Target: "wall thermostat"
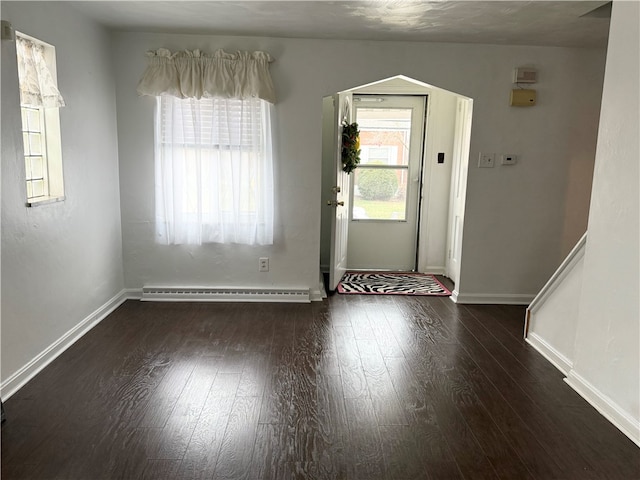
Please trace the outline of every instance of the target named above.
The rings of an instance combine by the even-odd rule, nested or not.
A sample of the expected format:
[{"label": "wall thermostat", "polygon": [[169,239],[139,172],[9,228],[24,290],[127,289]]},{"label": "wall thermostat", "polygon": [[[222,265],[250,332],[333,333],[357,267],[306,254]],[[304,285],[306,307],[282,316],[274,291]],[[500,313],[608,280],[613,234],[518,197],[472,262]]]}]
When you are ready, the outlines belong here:
[{"label": "wall thermostat", "polygon": [[521,67],[514,70],[514,83],[537,83],[537,70],[530,68]]}]

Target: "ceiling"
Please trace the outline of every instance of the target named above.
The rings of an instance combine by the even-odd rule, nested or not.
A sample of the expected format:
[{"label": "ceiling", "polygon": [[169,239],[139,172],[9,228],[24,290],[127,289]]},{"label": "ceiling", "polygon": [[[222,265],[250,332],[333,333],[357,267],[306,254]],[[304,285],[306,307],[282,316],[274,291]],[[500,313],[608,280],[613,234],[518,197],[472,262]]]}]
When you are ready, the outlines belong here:
[{"label": "ceiling", "polygon": [[87,16],[112,29],[126,31],[181,33],[304,38],[473,43],[577,47],[605,47],[608,35],[610,4],[604,1],[450,1],[381,0],[373,1],[91,1],[67,2]]}]

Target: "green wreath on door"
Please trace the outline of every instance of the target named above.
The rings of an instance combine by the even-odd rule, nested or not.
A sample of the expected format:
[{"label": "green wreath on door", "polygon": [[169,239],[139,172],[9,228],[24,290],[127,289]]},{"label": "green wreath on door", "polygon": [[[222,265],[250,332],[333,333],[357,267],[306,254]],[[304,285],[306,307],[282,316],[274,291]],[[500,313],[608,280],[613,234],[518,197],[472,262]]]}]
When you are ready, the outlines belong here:
[{"label": "green wreath on door", "polygon": [[342,170],[348,174],[355,170],[360,162],[360,142],[358,126],[355,122],[350,124],[345,122],[342,129],[342,146],[341,157],[343,166]]}]

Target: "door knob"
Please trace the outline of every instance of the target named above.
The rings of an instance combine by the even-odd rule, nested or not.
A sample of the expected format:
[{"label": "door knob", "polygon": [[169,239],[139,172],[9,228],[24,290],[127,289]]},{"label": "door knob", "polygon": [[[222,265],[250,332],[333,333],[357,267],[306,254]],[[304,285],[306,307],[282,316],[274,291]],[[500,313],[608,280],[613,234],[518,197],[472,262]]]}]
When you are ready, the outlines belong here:
[{"label": "door knob", "polygon": [[328,200],[327,203],[328,206],[344,206],[344,201],[336,201]]}]

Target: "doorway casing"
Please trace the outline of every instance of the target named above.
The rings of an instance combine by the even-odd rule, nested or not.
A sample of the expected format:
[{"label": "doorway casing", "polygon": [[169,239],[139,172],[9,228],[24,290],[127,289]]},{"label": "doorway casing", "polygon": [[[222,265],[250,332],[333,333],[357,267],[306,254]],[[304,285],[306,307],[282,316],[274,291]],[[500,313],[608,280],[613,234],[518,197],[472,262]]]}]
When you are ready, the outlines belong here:
[{"label": "doorway casing", "polygon": [[[470,120],[473,101],[469,98],[402,75],[396,76],[346,90],[353,94],[394,95],[417,95],[428,96],[426,120],[422,182],[418,252],[418,271],[446,275],[448,254],[453,255],[450,234],[450,201],[455,201],[450,196],[452,183],[463,181],[461,189],[466,190],[466,174],[463,178],[452,179],[452,172],[465,173],[468,167],[468,147],[470,139],[470,126],[459,140],[466,148],[466,159],[461,155],[454,156],[456,125],[460,101],[466,106],[465,111]],[[331,190],[333,183],[331,168],[335,158],[333,151],[335,140],[325,132],[327,123],[331,121],[326,112],[328,101],[323,102],[322,205],[321,250],[320,266],[322,272],[329,272],[329,251],[331,243],[331,216],[336,211],[326,206],[326,201],[331,198]],[[454,162],[460,162],[460,168],[454,168]],[[462,230],[460,228],[458,240],[462,239]],[[461,248],[462,242],[460,241],[455,248]]]}]

